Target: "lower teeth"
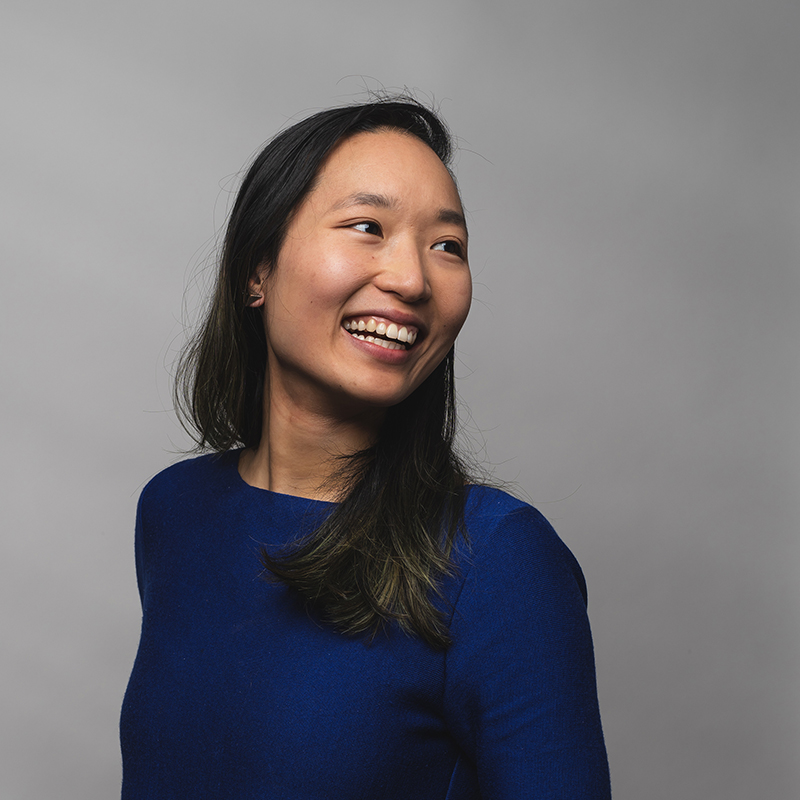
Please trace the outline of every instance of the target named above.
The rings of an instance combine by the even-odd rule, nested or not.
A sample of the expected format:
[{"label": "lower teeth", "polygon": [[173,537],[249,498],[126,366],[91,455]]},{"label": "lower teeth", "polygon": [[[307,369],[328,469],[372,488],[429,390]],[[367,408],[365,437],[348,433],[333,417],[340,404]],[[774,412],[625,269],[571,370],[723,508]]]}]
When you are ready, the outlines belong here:
[{"label": "lower teeth", "polygon": [[350,334],[356,338],[373,343],[385,348],[386,349],[399,350],[403,350],[407,349],[405,345],[400,343],[386,340],[368,335],[364,335],[360,333],[352,333]]}]

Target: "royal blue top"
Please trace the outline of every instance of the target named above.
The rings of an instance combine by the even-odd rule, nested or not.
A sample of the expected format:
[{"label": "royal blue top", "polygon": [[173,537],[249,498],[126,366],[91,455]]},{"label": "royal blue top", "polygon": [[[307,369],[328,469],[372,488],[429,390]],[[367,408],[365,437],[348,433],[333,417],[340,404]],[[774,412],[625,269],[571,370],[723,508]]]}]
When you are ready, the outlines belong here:
[{"label": "royal blue top", "polygon": [[136,519],[136,565],[143,610],[141,641],[122,708],[123,799],[338,800],[509,800],[513,798],[609,799],[608,769],[597,703],[592,643],[586,612],[584,579],[576,560],[537,510],[497,489],[471,487],[466,508],[469,545],[460,545],[456,555],[459,574],[443,582],[453,645],[440,652],[393,626],[375,638],[343,635],[315,618],[288,587],[263,580],[258,550],[263,543],[270,551],[295,540],[330,511],[331,505],[250,487],[239,476],[237,452],[186,460],[160,473],[143,489]]}]

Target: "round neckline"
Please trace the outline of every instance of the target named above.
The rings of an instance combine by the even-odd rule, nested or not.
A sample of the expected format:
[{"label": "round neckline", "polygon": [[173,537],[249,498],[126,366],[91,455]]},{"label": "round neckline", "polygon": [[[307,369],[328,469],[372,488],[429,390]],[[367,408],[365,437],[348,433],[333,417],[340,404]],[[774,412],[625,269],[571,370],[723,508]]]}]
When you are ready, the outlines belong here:
[{"label": "round neckline", "polygon": [[269,497],[286,502],[290,502],[333,506],[337,504],[335,502],[277,492],[273,490],[255,486],[247,482],[241,474],[239,467],[240,460],[242,453],[247,449],[242,447],[227,452],[231,461],[230,466],[238,483],[243,487],[264,497]]}]

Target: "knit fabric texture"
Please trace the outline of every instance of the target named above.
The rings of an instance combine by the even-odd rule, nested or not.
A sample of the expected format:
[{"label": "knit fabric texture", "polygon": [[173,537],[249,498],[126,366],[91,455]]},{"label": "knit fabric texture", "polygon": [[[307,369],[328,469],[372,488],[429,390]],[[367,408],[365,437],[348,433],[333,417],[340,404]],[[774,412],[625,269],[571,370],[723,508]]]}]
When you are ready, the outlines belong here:
[{"label": "knit fabric texture", "polygon": [[525,798],[604,800],[610,797],[608,767],[598,711],[594,663],[583,576],[576,560],[537,510],[500,490],[471,486],[465,510],[469,544],[460,543],[455,556],[458,573],[441,583],[453,645],[439,652],[392,625],[376,636],[347,636],[320,621],[288,587],[264,580],[258,552],[263,544],[272,552],[308,533],[333,506],[251,487],[238,474],[238,451],[189,459],[161,472],[142,490],[136,524],[136,566],[143,611],[141,641],[122,708],[123,800],[249,799],[314,800],[507,800]]}]

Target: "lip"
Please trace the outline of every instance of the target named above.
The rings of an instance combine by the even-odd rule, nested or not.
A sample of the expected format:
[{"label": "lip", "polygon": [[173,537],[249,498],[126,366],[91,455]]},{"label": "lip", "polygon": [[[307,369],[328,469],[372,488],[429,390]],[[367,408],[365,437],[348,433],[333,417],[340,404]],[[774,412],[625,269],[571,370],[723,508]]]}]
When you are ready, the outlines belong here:
[{"label": "lip", "polygon": [[406,363],[413,358],[414,349],[403,349],[391,350],[368,341],[356,338],[342,327],[340,329],[342,333],[347,339],[350,344],[374,359],[389,365],[401,365]]}]

